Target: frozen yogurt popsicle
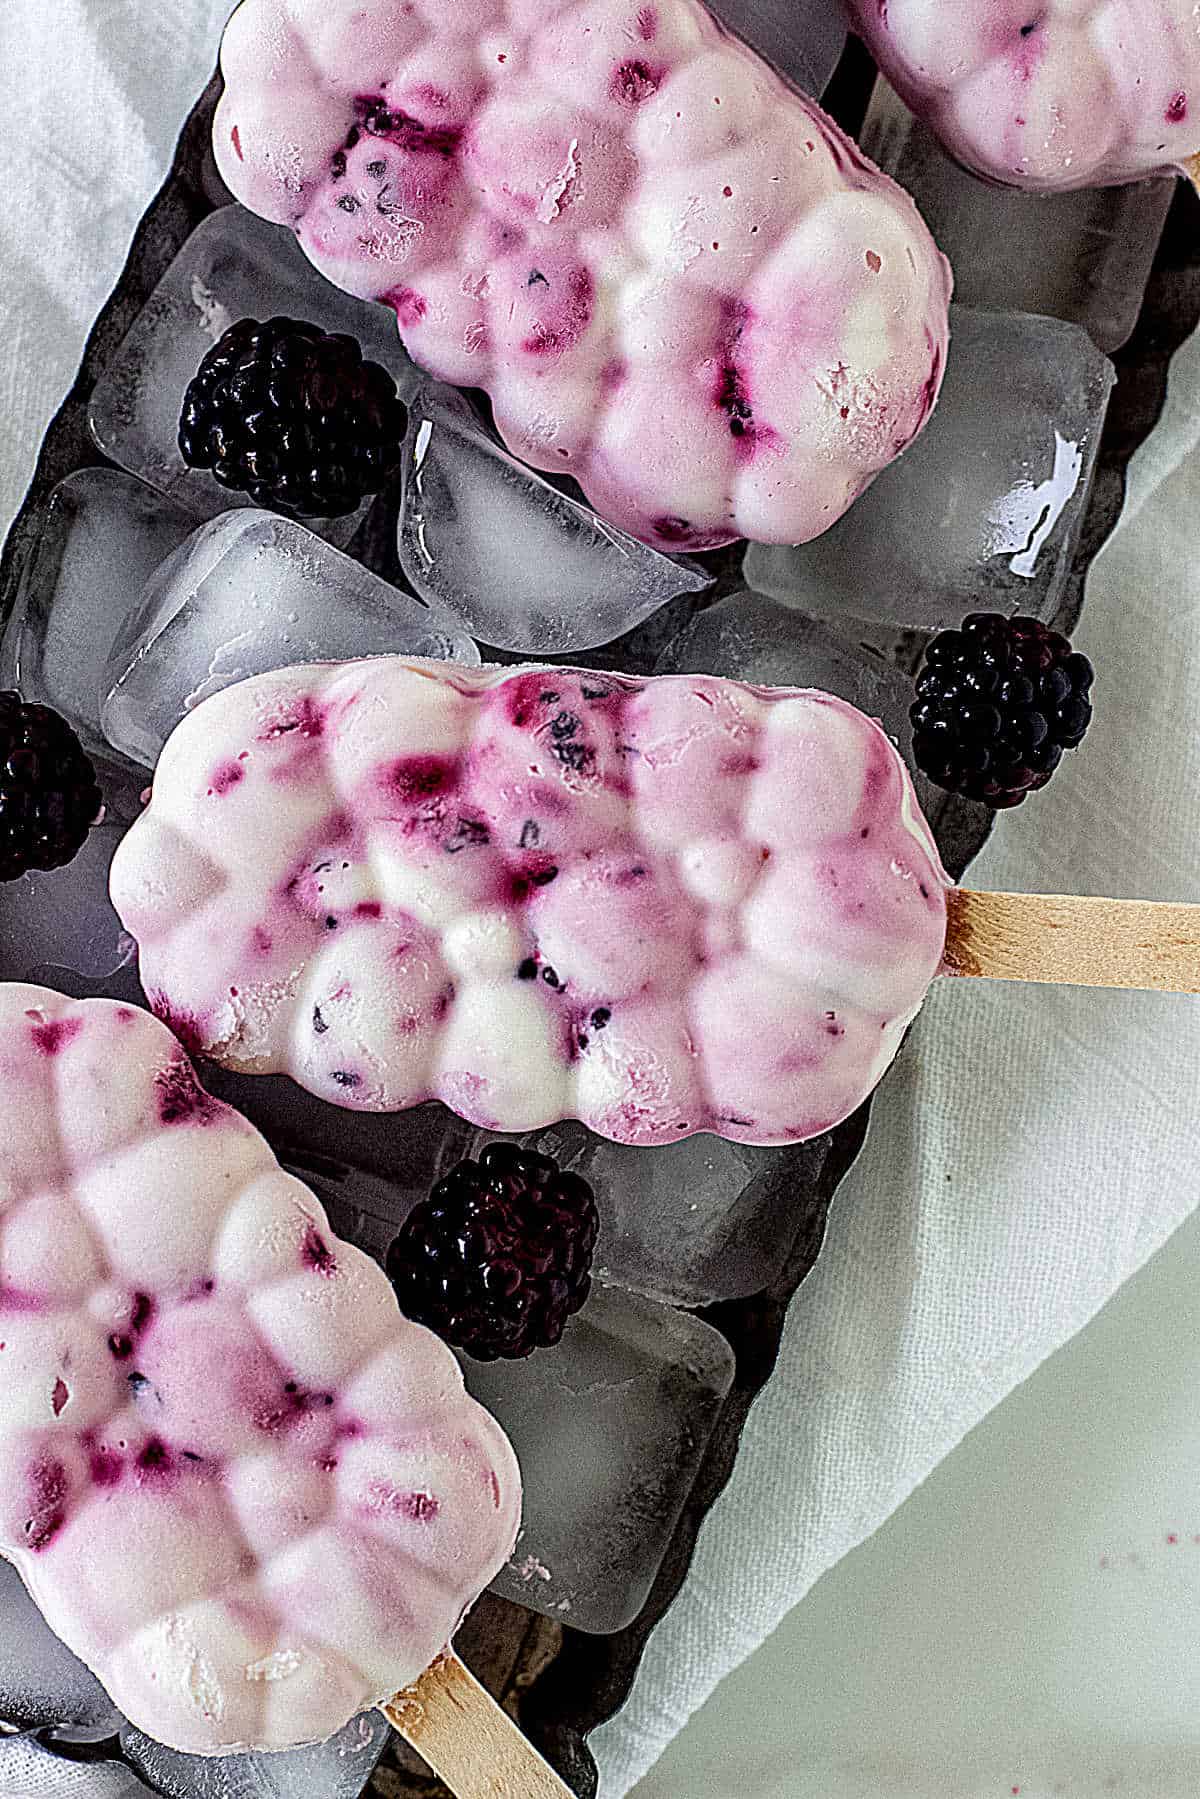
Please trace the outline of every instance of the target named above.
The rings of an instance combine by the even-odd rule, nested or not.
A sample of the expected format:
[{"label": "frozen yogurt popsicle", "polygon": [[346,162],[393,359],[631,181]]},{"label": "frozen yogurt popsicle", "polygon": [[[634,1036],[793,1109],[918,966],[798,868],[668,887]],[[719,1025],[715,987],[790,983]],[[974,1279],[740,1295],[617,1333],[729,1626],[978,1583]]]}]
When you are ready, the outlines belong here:
[{"label": "frozen yogurt popsicle", "polygon": [[970,0],[849,0],[852,18],[893,86],[967,168],[999,182],[1045,191],[1127,182],[1158,173],[1187,171],[1200,149],[1200,20],[1193,0]]},{"label": "frozen yogurt popsicle", "polygon": [[416,1677],[444,1647],[462,1615],[506,1560],[517,1532],[521,1484],[510,1444],[487,1412],[465,1394],[455,1359],[435,1336],[401,1318],[385,1276],[364,1254],[332,1237],[320,1204],[247,1121],[203,1092],[179,1043],[146,1012],[105,1000],[77,1003],[35,986],[0,985],[0,1553],[13,1561],[56,1633],[96,1672],[116,1704],[136,1726],[173,1748],[204,1754],[318,1741]]},{"label": "frozen yogurt popsicle", "polygon": [[339,1106],[391,1112],[435,1097],[478,1126],[519,1133],[570,1115],[619,1143],[663,1144],[702,1130],[758,1145],[798,1141],[828,1129],[860,1105],[889,1064],[943,956],[947,881],[900,756],[881,729],[852,707],[820,692],[759,688],[704,675],[637,678],[569,669],[467,670],[449,664],[390,658],[288,669],[249,680],[207,700],[178,725],[161,754],[148,807],[120,845],[112,865],[111,898],[139,946],[141,977],[153,1008],[193,1050],[248,1073],[282,1071]]},{"label": "frozen yogurt popsicle", "polygon": [[601,516],[663,550],[704,549],[743,536],[770,542],[806,541],[830,526],[921,428],[938,394],[947,345],[948,267],[908,197],[871,165],[831,120],[689,0],[244,0],[226,31],[221,61],[226,87],[213,127],[217,163],[233,194],[256,213],[290,227],[313,262],[343,289],[391,305],[411,356],[442,380],[486,390],[504,443],[533,467],[576,479]]}]

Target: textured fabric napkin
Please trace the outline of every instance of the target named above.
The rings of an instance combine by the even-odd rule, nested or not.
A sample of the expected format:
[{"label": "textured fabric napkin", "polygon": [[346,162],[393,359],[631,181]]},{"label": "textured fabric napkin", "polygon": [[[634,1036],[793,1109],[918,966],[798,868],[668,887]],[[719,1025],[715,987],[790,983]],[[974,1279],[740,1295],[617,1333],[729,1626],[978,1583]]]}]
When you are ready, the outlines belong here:
[{"label": "textured fabric napkin", "polygon": [[[754,1648],[826,1568],[878,1526],[978,1419],[1089,1318],[1195,1205],[1200,1004],[1183,998],[940,982],[878,1101],[867,1149],[838,1197],[823,1259],[793,1305],[777,1373],[750,1418],[732,1483],[708,1519],[686,1589],[653,1639],[629,1706],[594,1738],[606,1799],[623,1794],[720,1678]],[[133,228],[165,172],[181,119],[210,72],[226,0],[20,0],[7,0],[0,21],[0,516],[5,526],[25,487],[40,434],[74,373],[89,323],[117,278]],[[970,878],[976,885],[1200,900],[1200,575],[1193,545],[1200,490],[1200,349],[1194,341],[1176,360],[1169,414],[1136,463],[1126,518],[1093,573],[1079,645],[1097,661],[1096,721],[1083,752],[1067,760],[1047,792],[1004,820]],[[110,1787],[80,1787],[75,1768],[62,1795],[109,1799]]]},{"label": "textured fabric napkin", "polygon": [[0,1738],[0,1799],[141,1799],[146,1790],[133,1774],[112,1763],[77,1763],[63,1760],[28,1738]]}]

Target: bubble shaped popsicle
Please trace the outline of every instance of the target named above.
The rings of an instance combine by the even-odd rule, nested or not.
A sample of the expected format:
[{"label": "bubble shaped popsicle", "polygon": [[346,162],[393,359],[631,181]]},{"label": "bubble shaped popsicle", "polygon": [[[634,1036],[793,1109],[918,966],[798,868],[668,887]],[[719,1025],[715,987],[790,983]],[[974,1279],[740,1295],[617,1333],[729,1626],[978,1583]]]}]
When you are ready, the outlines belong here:
[{"label": "bubble shaped popsicle", "polygon": [[504,444],[534,468],[574,478],[601,517],[664,551],[705,549],[745,536],[767,542],[804,542],[829,527],[921,428],[935,402],[946,357],[949,269],[912,204],[823,113],[720,27],[696,0],[479,0],[244,0],[228,26],[221,55],[226,88],[213,124],[216,161],[233,194],[256,213],[292,228],[313,263],[345,290],[392,305],[408,352],[440,380],[486,390]]},{"label": "bubble shaped popsicle", "polygon": [[1152,175],[1182,172],[1194,179],[1200,145],[1200,32],[1194,0],[967,0],[849,0],[852,19],[893,86],[965,166],[994,181],[1045,192],[1129,182]]},{"label": "bubble shaped popsicle", "polygon": [[704,675],[633,677],[563,668],[476,671],[398,657],[284,670],[230,687],[187,715],[161,752],[149,806],[116,851],[110,887],[118,914],[139,945],[141,979],[154,1008],[194,1050],[245,1072],[285,1071],[318,1096],[355,1109],[392,1112],[436,1097],[479,1127],[523,1132],[571,1115],[616,1142],[659,1145],[704,1130],[752,1144],[800,1141],[853,1112],[889,1064],[942,959],[946,880],[901,759],[883,731],[851,706],[823,693],[763,689]]},{"label": "bubble shaped popsicle", "polygon": [[451,1632],[511,1551],[520,1516],[520,1479],[513,1451],[493,1418],[466,1394],[452,1354],[431,1334],[401,1317],[384,1274],[362,1253],[332,1236],[317,1198],[282,1168],[256,1129],[203,1091],[180,1044],[147,1012],[106,1000],[74,1002],[39,987],[9,984],[0,992],[0,1554],[13,1561],[55,1632],[93,1669],[128,1720],[169,1747],[203,1755],[318,1742],[436,1666],[427,1697],[468,1676],[444,1655]]}]

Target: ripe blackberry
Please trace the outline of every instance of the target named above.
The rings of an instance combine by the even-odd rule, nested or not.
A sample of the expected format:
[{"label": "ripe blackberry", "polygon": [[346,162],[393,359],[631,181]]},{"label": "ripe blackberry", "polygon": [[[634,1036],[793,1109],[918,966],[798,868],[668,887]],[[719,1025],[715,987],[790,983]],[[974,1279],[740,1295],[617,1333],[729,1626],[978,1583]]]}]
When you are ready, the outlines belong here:
[{"label": "ripe blackberry", "polygon": [[998,809],[1017,805],[1049,780],[1065,749],[1075,749],[1083,739],[1093,714],[1088,696],[1093,680],[1092,664],[1061,635],[1029,617],[981,613],[968,616],[960,630],[943,631],[930,642],[911,712],[916,764],[937,784]]},{"label": "ripe blackberry", "polygon": [[102,797],[93,766],[74,731],[58,713],[42,705],[24,703],[15,691],[0,691],[0,881],[10,881],[33,869],[48,870],[72,861],[101,812]]},{"label": "ripe blackberry", "polygon": [[517,1359],[558,1341],[569,1317],[581,1307],[590,1289],[590,1268],[599,1225],[592,1189],[580,1176],[560,1172],[554,1160],[504,1143],[485,1147],[478,1160],[461,1160],[410,1214],[388,1250],[387,1270],[404,1314],[480,1360]]},{"label": "ripe blackberry", "polygon": [[231,326],[204,358],[185,395],[179,429],[179,448],[188,466],[210,469],[222,485],[250,494],[256,503],[294,516],[333,517],[353,511],[363,498],[378,491],[399,451],[408,416],[390,375],[380,364],[363,360],[359,344],[349,335],[327,333],[312,324],[276,316],[262,324],[246,318]]}]

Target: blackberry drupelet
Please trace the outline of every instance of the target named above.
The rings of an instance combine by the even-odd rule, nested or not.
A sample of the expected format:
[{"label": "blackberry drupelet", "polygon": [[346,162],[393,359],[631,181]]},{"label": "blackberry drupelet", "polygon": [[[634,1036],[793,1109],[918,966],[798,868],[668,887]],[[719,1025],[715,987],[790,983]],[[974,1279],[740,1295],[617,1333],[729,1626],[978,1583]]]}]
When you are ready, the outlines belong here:
[{"label": "blackberry drupelet", "polygon": [[1066,750],[1078,747],[1093,716],[1088,696],[1094,673],[1087,658],[1072,650],[1067,638],[1029,617],[981,613],[968,616],[960,630],[945,630],[930,642],[911,713],[915,762],[935,784],[998,808],[1013,807],[1047,783]]},{"label": "blackberry drupelet", "polygon": [[42,705],[24,703],[15,691],[0,691],[0,881],[14,880],[29,870],[49,870],[70,862],[84,843],[101,810],[102,797],[92,764],[74,731],[58,713]]},{"label": "blackberry drupelet", "polygon": [[590,1270],[599,1224],[591,1186],[577,1174],[561,1173],[553,1159],[503,1143],[486,1147],[477,1161],[464,1158],[411,1213],[388,1250],[387,1270],[404,1314],[480,1360],[517,1359],[558,1342],[568,1318],[582,1306],[590,1289]]},{"label": "blackberry drupelet", "polygon": [[204,358],[185,395],[179,429],[179,448],[188,466],[209,469],[223,486],[248,493],[257,504],[294,516],[331,518],[353,511],[365,497],[378,491],[399,452],[408,416],[390,375],[380,364],[363,360],[359,344],[350,335],[326,333],[314,324],[278,317],[261,324],[247,318],[231,326]]}]

